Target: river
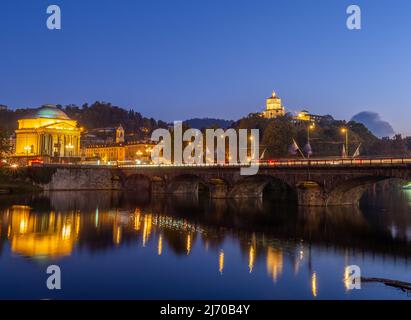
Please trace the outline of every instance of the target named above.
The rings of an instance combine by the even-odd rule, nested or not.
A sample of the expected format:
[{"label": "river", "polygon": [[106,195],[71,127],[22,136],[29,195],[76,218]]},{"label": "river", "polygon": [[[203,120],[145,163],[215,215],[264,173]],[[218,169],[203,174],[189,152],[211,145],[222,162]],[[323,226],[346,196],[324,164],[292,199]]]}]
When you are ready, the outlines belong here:
[{"label": "river", "polygon": [[[148,196],[131,192],[110,192],[96,191],[72,192],[66,191],[14,196],[0,195],[0,299],[260,299],[410,299],[406,292],[378,283],[361,283],[361,289],[350,290],[346,276],[346,266],[359,265],[363,277],[376,277],[411,282],[411,191],[397,189],[389,192],[369,191],[362,200],[360,208],[352,207],[306,208],[258,200],[213,200],[189,197],[159,197],[151,200]],[[58,265],[61,270],[61,290],[49,290],[46,285],[47,275],[46,270],[49,265]]]}]

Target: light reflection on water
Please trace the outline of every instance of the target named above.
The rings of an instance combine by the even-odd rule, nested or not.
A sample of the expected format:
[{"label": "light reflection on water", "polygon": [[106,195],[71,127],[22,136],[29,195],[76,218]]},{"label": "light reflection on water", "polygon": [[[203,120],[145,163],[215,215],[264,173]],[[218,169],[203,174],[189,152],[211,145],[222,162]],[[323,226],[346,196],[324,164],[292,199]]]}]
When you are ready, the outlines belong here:
[{"label": "light reflection on water", "polygon": [[[340,299],[409,298],[401,291],[376,284],[363,284],[363,290],[347,291],[346,266],[357,263],[362,269],[363,276],[387,278],[411,282],[411,266],[407,263],[411,253],[411,239],[410,192],[403,191],[377,196],[370,194],[361,209],[352,207],[318,208],[302,208],[274,205],[259,200],[233,201],[170,197],[150,201],[147,197],[136,198],[136,194],[115,192],[56,192],[48,194],[15,197],[3,196],[0,210],[0,268],[1,298],[163,298],[290,299]],[[63,268],[63,291],[48,291],[45,286],[45,270],[48,264],[57,264]]]}]

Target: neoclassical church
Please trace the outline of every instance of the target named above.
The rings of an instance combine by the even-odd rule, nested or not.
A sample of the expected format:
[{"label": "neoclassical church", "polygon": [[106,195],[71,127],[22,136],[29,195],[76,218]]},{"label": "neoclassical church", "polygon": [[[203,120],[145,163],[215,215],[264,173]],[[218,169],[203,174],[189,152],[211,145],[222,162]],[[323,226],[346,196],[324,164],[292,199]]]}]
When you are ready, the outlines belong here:
[{"label": "neoclassical church", "polygon": [[37,159],[46,162],[57,162],[72,161],[80,157],[80,136],[81,130],[77,125],[77,121],[71,119],[61,110],[54,105],[43,105],[26,118],[18,120],[18,129],[15,131],[16,135],[16,143],[15,156],[26,159]]},{"label": "neoclassical church", "polygon": [[271,97],[266,98],[266,109],[262,114],[263,117],[269,119],[274,118],[285,115],[285,108],[282,104],[281,99],[277,96],[275,92],[273,90]]}]

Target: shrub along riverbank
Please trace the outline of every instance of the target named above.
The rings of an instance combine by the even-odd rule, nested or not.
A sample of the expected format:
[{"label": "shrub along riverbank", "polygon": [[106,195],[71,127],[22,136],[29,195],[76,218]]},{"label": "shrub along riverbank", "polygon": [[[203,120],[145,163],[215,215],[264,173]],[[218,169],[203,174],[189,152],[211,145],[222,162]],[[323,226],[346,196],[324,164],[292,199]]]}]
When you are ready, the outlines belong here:
[{"label": "shrub along riverbank", "polygon": [[30,167],[26,167],[22,168],[0,168],[0,194],[24,193],[31,192],[41,191],[42,189],[41,185],[49,182],[51,178],[55,171],[55,169],[51,168],[37,168],[34,170]]}]

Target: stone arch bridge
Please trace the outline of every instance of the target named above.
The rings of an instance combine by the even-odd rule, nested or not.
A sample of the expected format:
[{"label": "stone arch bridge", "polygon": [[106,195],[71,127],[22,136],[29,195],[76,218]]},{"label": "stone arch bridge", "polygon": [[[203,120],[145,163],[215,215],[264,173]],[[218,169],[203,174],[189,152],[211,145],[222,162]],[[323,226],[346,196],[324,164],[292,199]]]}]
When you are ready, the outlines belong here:
[{"label": "stone arch bridge", "polygon": [[358,205],[360,199],[365,191],[370,185],[383,180],[397,178],[395,179],[411,180],[411,163],[403,162],[356,163],[340,164],[336,165],[328,163],[303,163],[299,165],[260,165],[258,174],[251,176],[240,176],[240,167],[236,166],[145,166],[121,166],[113,169],[121,183],[122,188],[149,192],[153,194],[197,194],[205,190],[211,198],[241,198],[262,197],[268,190],[272,190],[271,194],[278,195],[282,198],[295,199],[299,205],[308,206],[351,205]]}]

